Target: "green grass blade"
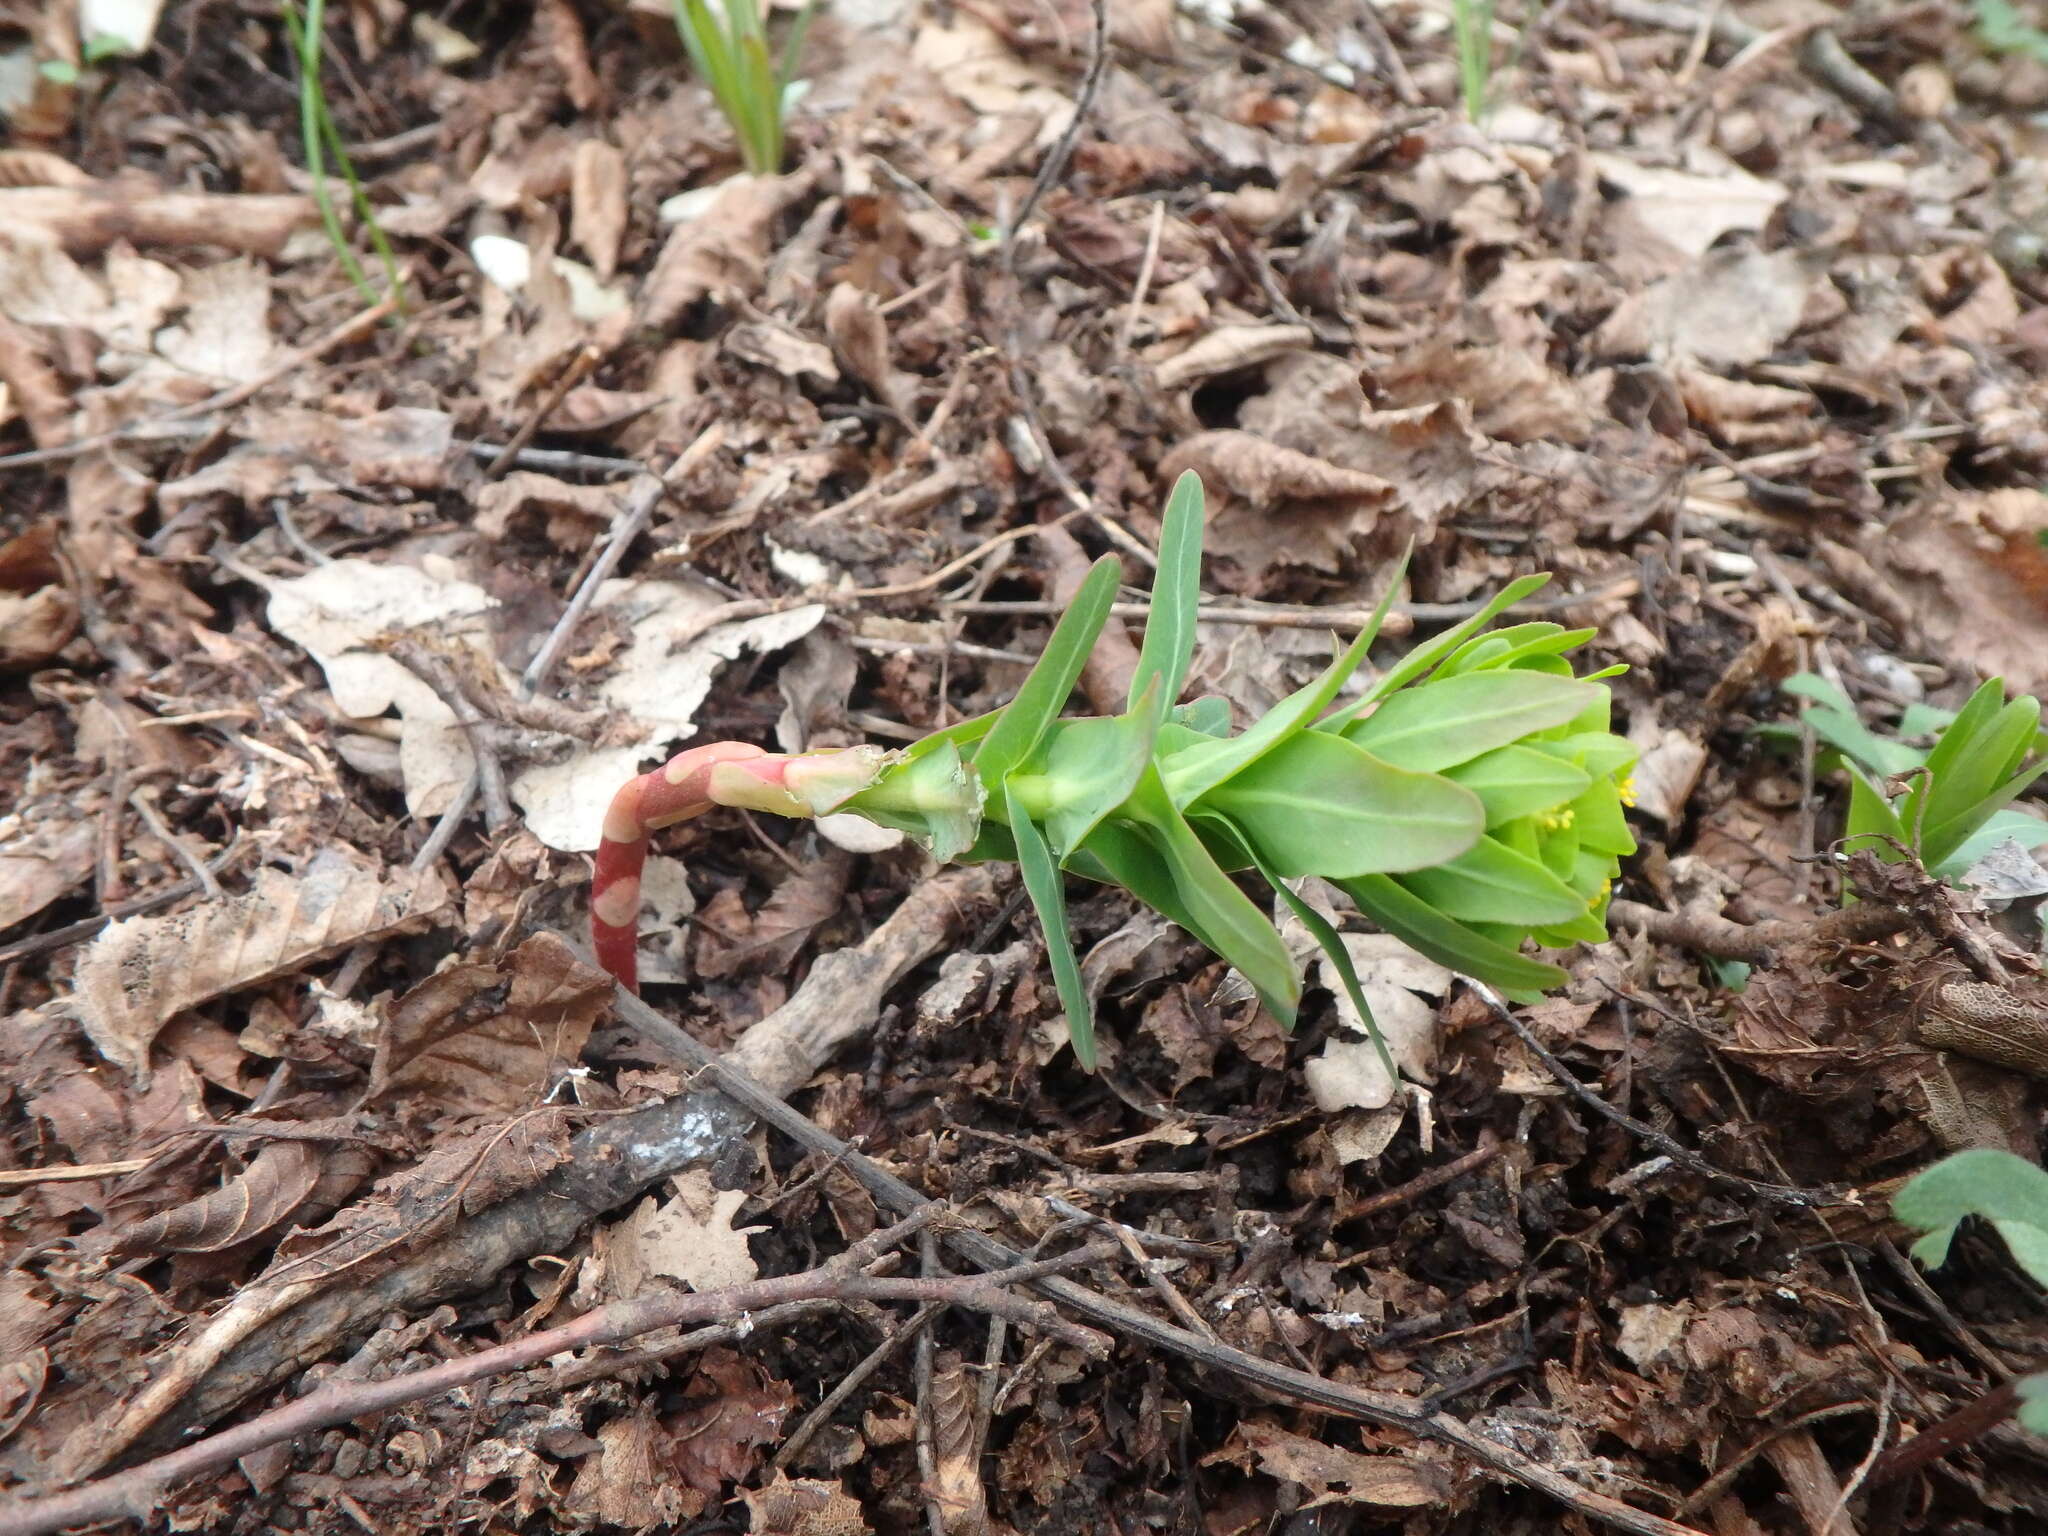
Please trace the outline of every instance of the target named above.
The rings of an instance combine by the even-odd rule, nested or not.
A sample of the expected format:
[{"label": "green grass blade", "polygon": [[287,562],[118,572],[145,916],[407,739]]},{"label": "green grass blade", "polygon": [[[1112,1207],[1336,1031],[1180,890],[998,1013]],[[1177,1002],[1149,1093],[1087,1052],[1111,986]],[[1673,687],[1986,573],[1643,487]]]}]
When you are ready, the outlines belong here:
[{"label": "green grass blade", "polygon": [[1195,644],[1199,605],[1205,493],[1199,475],[1190,469],[1178,478],[1164,511],[1159,556],[1141,650],[1130,687],[1129,702],[1133,707],[1155,679],[1160,680],[1166,705],[1174,703],[1182,692]]},{"label": "green grass blade", "polygon": [[1116,557],[1107,554],[1096,562],[1050,636],[1044,651],[975,754],[974,767],[991,793],[996,793],[1003,780],[1032,754],[1052,721],[1066,705],[1112,607],[1121,573]]},{"label": "green grass blade", "polygon": [[1068,930],[1062,875],[1041,829],[1025,814],[1011,788],[1007,810],[1023,882],[1041,923],[1059,997],[1066,1014],[1076,1059],[1085,1070],[1094,1071],[1096,1064],[1092,1006]]}]

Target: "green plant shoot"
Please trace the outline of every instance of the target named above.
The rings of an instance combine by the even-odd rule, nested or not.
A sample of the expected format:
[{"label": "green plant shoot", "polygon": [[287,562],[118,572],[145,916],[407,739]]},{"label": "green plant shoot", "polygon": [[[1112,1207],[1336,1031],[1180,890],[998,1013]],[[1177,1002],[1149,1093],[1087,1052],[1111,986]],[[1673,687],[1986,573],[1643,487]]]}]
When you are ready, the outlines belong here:
[{"label": "green plant shoot", "polygon": [[[1814,674],[1797,674],[1783,685],[1785,691],[1809,701],[1801,719],[1825,748],[1815,766],[1846,773],[1851,795],[1844,838],[1851,851],[1871,851],[1887,863],[1902,860],[1910,849],[1937,878],[1957,880],[1998,843],[2009,839],[2031,848],[2048,842],[2048,821],[2011,808],[2012,802],[2048,769],[2048,736],[2041,732],[2039,702],[2028,696],[2005,701],[2002,679],[1990,679],[1953,715],[1921,705],[1910,706],[1899,722],[1903,736],[1933,736],[1933,746],[1924,749],[1871,730],[1860,721],[1850,700],[1836,687]],[[1758,734],[1786,745],[1796,740],[1796,727],[1766,726]]]},{"label": "green plant shoot", "polygon": [[1335,884],[1372,920],[1433,959],[1522,1000],[1564,981],[1560,968],[1522,952],[1525,940],[1556,946],[1603,940],[1609,884],[1634,845],[1623,814],[1635,751],[1609,729],[1608,673],[1577,678],[1564,656],[1594,633],[1529,622],[1486,633],[1487,624],[1547,578],[1516,581],[1471,619],[1409,654],[1348,705],[1336,706],[1376,637],[1399,572],[1367,627],[1311,682],[1233,735],[1227,702],[1213,698],[1179,704],[1195,645],[1204,510],[1200,479],[1189,473],[1175,487],[1167,506],[1144,639],[1123,715],[1071,719],[1062,714],[1112,607],[1120,577],[1113,555],[1093,566],[1014,698],[1001,709],[934,734],[896,754],[871,748],[782,758],[732,742],[694,749],[619,791],[599,851],[591,904],[600,957],[623,981],[631,978],[639,869],[648,830],[721,803],[806,815],[846,811],[907,832],[941,858],[1015,860],[1041,922],[1078,1061],[1094,1067],[1093,1008],[1065,920],[1064,875],[1117,885],[1182,927],[1235,968],[1282,1023],[1293,1026],[1303,985],[1268,907],[1247,894],[1238,876],[1259,874],[1323,949],[1393,1072],[1338,931],[1289,884],[1314,875]]},{"label": "green plant shoot", "polygon": [[798,58],[812,12],[808,4],[800,14],[778,60],[770,50],[761,0],[672,0],[676,25],[693,66],[733,128],[747,172],[764,177],[780,173],[784,154],[784,124]]},{"label": "green plant shoot", "polygon": [[301,139],[314,200],[330,243],[351,282],[369,303],[380,299],[353,250],[328,186],[325,162],[329,156],[348,187],[353,207],[383,267],[388,294],[403,308],[405,290],[396,259],[329,112],[323,85],[322,56],[325,0],[305,0],[303,15],[296,0],[287,0],[281,11],[299,74]]}]

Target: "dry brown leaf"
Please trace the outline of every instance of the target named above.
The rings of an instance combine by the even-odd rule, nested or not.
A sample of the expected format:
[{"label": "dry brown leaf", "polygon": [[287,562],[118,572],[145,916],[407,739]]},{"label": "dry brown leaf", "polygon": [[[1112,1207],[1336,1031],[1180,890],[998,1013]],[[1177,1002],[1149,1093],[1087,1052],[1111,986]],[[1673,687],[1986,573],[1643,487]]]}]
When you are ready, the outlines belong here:
[{"label": "dry brown leaf", "polygon": [[1745,248],[1719,248],[1708,252],[1690,268],[1628,297],[1589,339],[1594,355],[1606,359],[1644,357],[1725,367],[1745,366],[1768,357],[1801,323],[1815,271],[1813,258],[1798,249],[1767,253]]},{"label": "dry brown leaf", "polygon": [[978,1379],[958,1352],[942,1351],[934,1361],[930,1391],[925,1402],[931,1422],[936,1469],[926,1493],[938,1509],[946,1536],[988,1536],[991,1530],[986,1493],[980,1471],[981,1440],[977,1412]]},{"label": "dry brown leaf", "polygon": [[43,342],[29,329],[0,314],[0,385],[4,385],[39,448],[59,446],[70,435],[71,401],[61,376],[50,364]]},{"label": "dry brown leaf", "polygon": [[764,1227],[735,1229],[731,1220],[747,1197],[743,1190],[714,1190],[709,1168],[695,1167],[673,1179],[674,1195],[665,1204],[648,1195],[632,1213],[607,1229],[605,1248],[607,1290],[621,1300],[647,1291],[654,1280],[664,1277],[682,1281],[695,1291],[705,1292],[754,1280],[759,1273],[745,1239]]},{"label": "dry brown leaf", "polygon": [[873,293],[849,283],[838,283],[827,297],[824,316],[827,333],[840,358],[882,403],[901,412],[903,405],[899,380],[891,366],[888,328]]},{"label": "dry brown leaf", "polygon": [[109,1257],[176,1252],[212,1252],[254,1238],[287,1220],[304,1202],[321,1178],[321,1147],[309,1140],[281,1139],[267,1144],[243,1171],[219,1189],[153,1217],[117,1235],[109,1249]]},{"label": "dry brown leaf", "polygon": [[1379,476],[1349,469],[1238,429],[1202,433],[1181,443],[1162,459],[1159,474],[1166,484],[1190,468],[1201,472],[1210,501],[1210,553],[1237,566],[1241,590],[1256,590],[1274,565],[1303,566],[1334,573],[1349,560],[1354,532],[1370,532],[1394,497],[1395,487]]},{"label": "dry brown leaf", "polygon": [[778,972],[786,967],[817,926],[835,916],[841,907],[852,864],[849,854],[834,845],[804,865],[803,872],[783,881],[751,919],[743,917],[743,909],[723,912],[718,934],[708,925],[703,928],[696,953],[697,972],[708,977],[723,977],[744,969]]},{"label": "dry brown leaf", "polygon": [[870,1536],[871,1530],[860,1505],[839,1483],[808,1479],[791,1479],[778,1470],[767,1484],[758,1490],[741,1489],[737,1496],[748,1507],[753,1536]]},{"label": "dry brown leaf", "polygon": [[709,1502],[700,1493],[675,1488],[662,1463],[668,1437],[654,1416],[651,1398],[642,1397],[635,1411],[606,1423],[597,1432],[600,1450],[584,1458],[566,1500],[565,1508],[594,1518],[602,1524],[632,1530],[644,1530],[700,1515]]},{"label": "dry brown leaf", "polygon": [[1312,1494],[1304,1509],[1339,1502],[1394,1508],[1408,1508],[1439,1503],[1450,1497],[1450,1482],[1440,1470],[1416,1459],[1394,1454],[1369,1455],[1329,1445],[1257,1420],[1247,1420],[1237,1427],[1233,1445],[1207,1459],[1212,1463],[1219,1460],[1239,1461],[1245,1450],[1256,1456],[1260,1471],[1298,1485]]},{"label": "dry brown leaf", "polygon": [[1516,443],[1543,441],[1583,444],[1594,425],[1586,404],[1572,384],[1534,354],[1510,347],[1463,345],[1443,336],[1405,353],[1369,378],[1376,400],[1389,409],[1410,408],[1449,399],[1462,401],[1469,409],[1473,429],[1490,438]]},{"label": "dry brown leaf", "polygon": [[1217,328],[1155,366],[1155,375],[1161,388],[1172,390],[1193,385],[1211,377],[1263,364],[1289,352],[1311,349],[1315,344],[1314,332],[1304,325],[1234,325]]},{"label": "dry brown leaf", "polygon": [[500,961],[456,963],[428,978],[390,1006],[372,1067],[372,1091],[431,1100],[458,1113],[484,1115],[527,1108],[547,1093],[561,1073],[580,1059],[593,1023],[610,1001],[613,985],[606,975],[583,963],[560,937],[546,932],[533,934]]},{"label": "dry brown leaf", "polygon": [[1809,391],[1731,379],[1696,368],[1680,366],[1673,373],[1687,411],[1701,425],[1732,446],[1764,450],[1805,445],[1820,437],[1819,404]]},{"label": "dry brown leaf", "polygon": [[214,900],[168,916],[132,918],[113,924],[87,947],[76,969],[72,1005],[88,1036],[106,1059],[125,1068],[140,1086],[149,1083],[148,1046],[172,1016],[213,998],[269,980],[362,941],[375,941],[421,924],[447,906],[450,893],[434,871],[385,873],[336,847],[317,852],[297,877],[269,867],[259,870],[249,893]]},{"label": "dry brown leaf", "polygon": [[0,188],[0,231],[41,233],[54,239],[73,256],[93,255],[122,240],[137,246],[214,246],[267,259],[278,258],[293,233],[317,225],[319,214],[311,197],[188,192],[136,193],[131,187],[96,184],[85,186]]},{"label": "dry brown leaf", "polygon": [[628,190],[625,159],[618,148],[604,140],[592,138],[578,142],[572,167],[571,194],[571,239],[584,251],[601,280],[609,281],[616,270],[620,244],[627,224]]},{"label": "dry brown leaf", "polygon": [[[82,884],[92,873],[99,841],[95,823],[69,815],[36,819],[25,824],[17,817],[0,818],[0,893],[0,930],[22,921]],[[0,621],[6,617],[5,599],[0,599]]]},{"label": "dry brown leaf", "polygon": [[534,11],[534,25],[540,53],[561,75],[565,91],[572,105],[580,112],[589,113],[599,100],[600,86],[591,61],[588,42],[574,5],[568,0],[539,0]]},{"label": "dry brown leaf", "polygon": [[2007,272],[1991,254],[1981,249],[1956,248],[1912,263],[1922,294],[1936,308],[1940,333],[1945,340],[1977,347],[1991,347],[2007,341],[2021,316],[2021,305]]},{"label": "dry brown leaf", "polygon": [[667,331],[695,304],[708,297],[723,303],[755,293],[762,282],[776,218],[786,208],[809,192],[814,178],[806,171],[779,177],[737,177],[727,183],[708,209],[678,225],[669,236],[640,294],[637,319],[641,325]]},{"label": "dry brown leaf", "polygon": [[613,522],[623,502],[618,488],[604,484],[578,485],[532,471],[515,470],[479,488],[475,497],[475,527],[488,537],[503,540],[512,530],[514,519],[531,511],[543,514],[549,540],[564,551],[576,552],[585,548]]},{"label": "dry brown leaf", "polygon": [[727,1485],[752,1475],[759,1461],[758,1448],[779,1439],[782,1423],[797,1401],[785,1383],[769,1375],[765,1368],[749,1358],[727,1349],[710,1349],[701,1358],[696,1389],[710,1393],[710,1400],[667,1421],[675,1434],[673,1460],[677,1479],[709,1500],[721,1496]]},{"label": "dry brown leaf", "polygon": [[1596,152],[1589,158],[1602,179],[1627,192],[1634,209],[1645,224],[1693,257],[1703,257],[1722,235],[1734,230],[1760,231],[1788,194],[1786,187],[1754,176],[1707,150],[1697,171],[1642,165],[1620,154]]},{"label": "dry brown leaf", "polygon": [[840,373],[830,348],[778,322],[766,319],[745,321],[730,328],[723,339],[723,351],[794,380],[809,374],[823,384],[838,383]]},{"label": "dry brown leaf", "polygon": [[2048,528],[2048,496],[2031,489],[2012,488],[1978,494],[1956,493],[1943,503],[1915,513],[1886,529],[1867,546],[1873,563],[1902,589],[1932,653],[1983,676],[2003,676],[2013,693],[2048,695],[2048,552],[2040,540]]}]

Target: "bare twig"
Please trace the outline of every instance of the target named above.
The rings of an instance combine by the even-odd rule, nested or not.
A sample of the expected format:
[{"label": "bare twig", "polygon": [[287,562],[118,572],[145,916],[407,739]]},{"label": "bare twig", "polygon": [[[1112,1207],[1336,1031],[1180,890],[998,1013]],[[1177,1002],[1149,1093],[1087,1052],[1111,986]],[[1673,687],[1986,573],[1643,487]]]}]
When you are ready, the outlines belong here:
[{"label": "bare twig", "polygon": [[1092,0],[1093,26],[1088,67],[1069,122],[1044,159],[1032,185],[1005,232],[1003,256],[1005,271],[1015,277],[1015,237],[1033,214],[1039,202],[1062,175],[1102,86],[1108,55],[1108,0]]},{"label": "bare twig", "polygon": [[153,836],[169,850],[188,871],[208,899],[219,899],[224,892],[212,870],[168,826],[155,804],[154,794],[139,786],[128,793],[128,803],[142,819]]},{"label": "bare twig", "polygon": [[1117,1249],[1107,1244],[989,1274],[935,1279],[869,1276],[856,1272],[941,1213],[923,1209],[862,1241],[838,1260],[810,1271],[703,1293],[663,1291],[609,1304],[565,1325],[420,1370],[373,1381],[341,1380],[190,1446],[123,1472],[47,1498],[0,1502],[0,1536],[42,1536],[68,1527],[123,1517],[148,1518],[167,1488],[272,1445],[578,1349],[615,1344],[661,1328],[740,1316],[768,1307],[820,1297],[838,1300],[903,1301],[959,1306],[1010,1317],[1100,1358],[1108,1353],[1108,1340],[1092,1330],[1069,1323],[1047,1304],[1018,1297],[1008,1287],[1112,1256]]},{"label": "bare twig", "polygon": [[[202,888],[198,879],[186,879],[151,894],[111,907],[99,914],[41,934],[35,934],[0,947],[0,965],[9,964],[89,939],[113,922],[148,913],[198,892]],[[217,874],[226,867],[239,848],[238,839],[206,866],[210,873]]]},{"label": "bare twig", "polygon": [[635,538],[645,528],[664,492],[681,481],[724,442],[723,425],[715,421],[684,449],[660,478],[649,476],[635,486],[598,555],[577,586],[566,609],[521,677],[521,692],[531,696],[548,678],[595,598],[598,587],[612,574]]},{"label": "bare twig", "polygon": [[483,470],[483,478],[488,481],[497,479],[511,468],[548,416],[559,406],[570,390],[582,381],[599,362],[601,355],[596,346],[584,345],[567,363],[545,397],[540,401],[508,442]]},{"label": "bare twig", "polygon": [[1835,1194],[1759,1181],[1718,1168],[1662,1131],[1619,1110],[1581,1082],[1485,984],[1467,978],[1467,983],[1499,1020],[1506,1024],[1549,1072],[1578,1101],[1660,1151],[1686,1170],[1711,1180],[1739,1187],[1759,1198],[1800,1208],[1818,1208],[1852,1203]]},{"label": "bare twig", "polygon": [[1999,1384],[1878,1458],[1869,1471],[1865,1486],[1875,1488],[1922,1471],[1933,1462],[1969,1444],[2012,1416],[2018,1408],[2020,1377]]},{"label": "bare twig", "polygon": [[474,761],[477,786],[483,802],[487,827],[495,834],[516,819],[509,798],[503,766],[483,727],[486,723],[456,675],[453,663],[415,635],[396,635],[384,643],[391,656],[426,683],[451,710],[467,741]]}]

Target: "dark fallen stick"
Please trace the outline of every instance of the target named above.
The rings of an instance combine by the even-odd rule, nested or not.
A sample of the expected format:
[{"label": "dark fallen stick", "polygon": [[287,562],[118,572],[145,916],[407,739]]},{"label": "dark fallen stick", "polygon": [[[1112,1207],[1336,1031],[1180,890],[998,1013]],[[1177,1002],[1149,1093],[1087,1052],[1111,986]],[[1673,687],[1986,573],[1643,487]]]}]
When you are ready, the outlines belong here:
[{"label": "dark fallen stick", "polygon": [[607,1304],[567,1324],[420,1370],[374,1381],[341,1380],[195,1444],[82,1487],[43,1498],[0,1501],[0,1536],[37,1536],[117,1518],[146,1519],[157,1512],[167,1488],[230,1466],[240,1458],[279,1443],[546,1360],[557,1353],[621,1343],[662,1328],[721,1320],[807,1299],[899,1301],[965,1306],[1026,1324],[1100,1358],[1108,1355],[1109,1341],[1097,1332],[1068,1323],[1050,1305],[1015,1296],[1008,1286],[1118,1255],[1116,1244],[1104,1244],[993,1274],[932,1279],[870,1276],[856,1272],[942,1213],[931,1207],[863,1240],[839,1258],[810,1271],[702,1293],[665,1290]]}]

